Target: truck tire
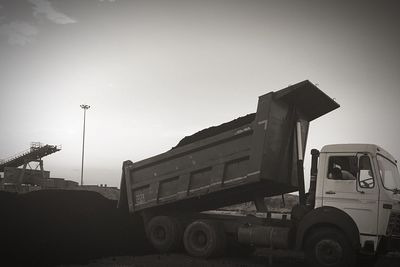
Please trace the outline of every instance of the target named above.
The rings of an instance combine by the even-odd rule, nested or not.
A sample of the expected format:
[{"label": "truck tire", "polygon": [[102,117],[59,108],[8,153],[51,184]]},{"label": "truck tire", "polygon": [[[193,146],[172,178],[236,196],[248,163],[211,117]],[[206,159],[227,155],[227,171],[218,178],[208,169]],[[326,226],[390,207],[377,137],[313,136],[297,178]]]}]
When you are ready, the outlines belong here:
[{"label": "truck tire", "polygon": [[350,243],[346,237],[341,231],[331,227],[322,227],[313,231],[307,238],[305,242],[305,253],[306,259],[310,266],[319,267],[346,267],[355,266],[356,262],[356,254]]},{"label": "truck tire", "polygon": [[148,239],[154,248],[163,253],[168,252],[172,252],[177,250],[181,247],[182,243],[182,236],[183,230],[181,225],[179,221],[175,218],[167,216],[156,216],[151,219],[148,223],[146,229],[146,234]]},{"label": "truck tire", "polygon": [[226,235],[222,226],[215,222],[202,220],[198,220],[191,223],[185,230],[183,239],[185,248],[189,255],[196,257],[207,258],[218,256],[224,252],[226,245]]}]

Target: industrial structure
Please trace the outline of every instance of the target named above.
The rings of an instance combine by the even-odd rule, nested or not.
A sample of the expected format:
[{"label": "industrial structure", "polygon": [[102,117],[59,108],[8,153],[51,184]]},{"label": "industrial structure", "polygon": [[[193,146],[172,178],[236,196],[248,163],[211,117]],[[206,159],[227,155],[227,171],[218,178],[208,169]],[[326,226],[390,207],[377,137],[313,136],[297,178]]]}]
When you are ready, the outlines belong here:
[{"label": "industrial structure", "polygon": [[22,193],[47,188],[61,188],[74,187],[78,185],[78,183],[73,181],[62,179],[64,178],[50,178],[50,172],[43,169],[43,158],[61,150],[61,145],[55,145],[43,144],[39,142],[32,142],[30,148],[10,157],[0,161],[0,173],[3,173],[3,177],[0,180],[0,190],[10,191]]},{"label": "industrial structure", "polygon": [[43,144],[39,142],[32,142],[29,149],[25,150],[6,159],[0,160],[0,191],[6,191],[20,193],[25,193],[38,190],[47,189],[80,190],[78,191],[94,191],[111,200],[119,200],[119,189],[115,187],[110,187],[106,185],[84,185],[79,186],[78,182],[61,178],[51,177],[50,172],[43,169],[43,158],[61,150],[61,145],[55,145]]}]

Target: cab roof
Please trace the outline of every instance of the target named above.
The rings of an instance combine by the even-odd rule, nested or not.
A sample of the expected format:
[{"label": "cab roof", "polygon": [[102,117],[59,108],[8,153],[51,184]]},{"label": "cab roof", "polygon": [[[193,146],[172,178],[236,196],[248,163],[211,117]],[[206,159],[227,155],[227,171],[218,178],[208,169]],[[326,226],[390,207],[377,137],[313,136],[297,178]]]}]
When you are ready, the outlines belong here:
[{"label": "cab roof", "polygon": [[377,145],[373,144],[332,144],[324,146],[321,150],[321,153],[351,153],[364,152],[374,154],[380,154],[394,162],[398,162],[396,160],[391,154],[381,147]]}]

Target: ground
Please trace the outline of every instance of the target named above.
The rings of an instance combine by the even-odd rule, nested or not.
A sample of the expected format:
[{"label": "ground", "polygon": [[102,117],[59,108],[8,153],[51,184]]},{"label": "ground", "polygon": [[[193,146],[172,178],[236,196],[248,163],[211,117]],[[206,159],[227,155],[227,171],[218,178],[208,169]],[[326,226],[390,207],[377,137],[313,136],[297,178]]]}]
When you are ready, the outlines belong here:
[{"label": "ground", "polygon": [[[146,240],[142,220],[116,209],[116,201],[107,199],[95,192],[60,190],[42,190],[20,195],[0,191],[0,237],[2,244],[0,251],[0,266],[168,266],[236,266],[245,267],[268,266],[274,267],[295,266],[306,266],[303,255],[296,253],[288,253],[280,251],[272,252],[266,249],[257,250],[253,255],[240,257],[236,254],[208,260],[193,258],[183,253],[177,254],[157,254],[150,246]],[[375,267],[400,267],[400,256],[390,257],[380,258]]]},{"label": "ground", "polygon": [[[290,253],[289,255],[282,252],[271,252],[267,250],[259,250],[253,255],[245,257],[226,257],[206,260],[194,258],[184,254],[153,254],[142,256],[129,256],[111,257],[94,260],[87,264],[83,265],[73,265],[76,266],[98,266],[102,267],[111,266],[158,267],[170,267],[181,266],[200,267],[204,266],[221,267],[233,266],[234,267],[287,267],[292,266],[305,267],[307,266],[301,254]],[[400,263],[400,255],[398,254],[379,258],[374,267],[398,267]],[[364,263],[359,267],[364,266]]]}]

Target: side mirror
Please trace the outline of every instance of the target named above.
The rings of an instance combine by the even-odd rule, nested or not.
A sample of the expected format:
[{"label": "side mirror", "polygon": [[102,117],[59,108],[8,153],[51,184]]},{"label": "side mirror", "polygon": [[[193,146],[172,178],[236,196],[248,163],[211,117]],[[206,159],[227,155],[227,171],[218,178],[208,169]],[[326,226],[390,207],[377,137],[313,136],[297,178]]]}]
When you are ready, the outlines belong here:
[{"label": "side mirror", "polygon": [[358,187],[366,189],[370,189],[375,187],[375,182],[370,159],[368,155],[364,154],[359,156],[358,166],[357,179],[357,189]]}]

